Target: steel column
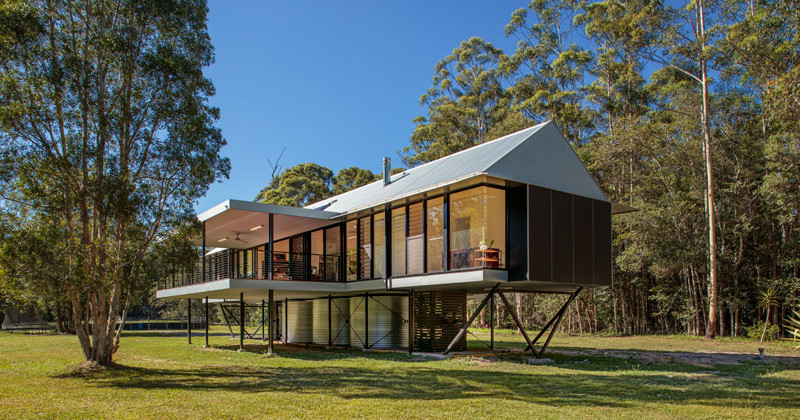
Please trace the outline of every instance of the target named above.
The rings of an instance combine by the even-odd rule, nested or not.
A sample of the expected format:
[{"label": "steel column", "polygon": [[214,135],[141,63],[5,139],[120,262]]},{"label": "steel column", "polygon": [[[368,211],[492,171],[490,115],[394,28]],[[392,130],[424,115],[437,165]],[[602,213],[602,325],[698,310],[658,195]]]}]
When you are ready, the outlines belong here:
[{"label": "steel column", "polygon": [[203,230],[202,241],[203,242],[202,247],[202,274],[201,278],[203,283],[205,283],[207,279],[206,278],[206,222],[204,221],[202,225]]},{"label": "steel column", "polygon": [[540,354],[544,353],[549,344],[563,317],[563,316],[571,302],[573,301],[582,290],[582,287],[580,287],[572,294],[564,306],[560,315],[558,319],[555,323],[550,333],[541,350],[540,349]]},{"label": "steel column", "polygon": [[494,334],[495,324],[494,320],[495,316],[495,299],[493,294],[490,300],[490,349],[494,350]]},{"label": "steel column", "polygon": [[284,328],[283,333],[284,339],[284,343],[288,343],[288,298],[285,298],[284,301],[283,305],[284,311],[283,315],[284,319]]},{"label": "steel column", "polygon": [[466,332],[469,327],[486,304],[490,299],[493,294],[498,290],[499,284],[494,286],[483,300],[477,309],[473,313],[468,320],[466,324],[462,327],[454,338],[443,353],[444,354],[449,353],[452,348],[461,338]]},{"label": "steel column", "polygon": [[232,339],[235,339],[235,335],[232,331],[232,326],[231,328],[230,322],[225,311],[225,309],[222,303],[220,303],[220,310],[222,314],[226,324],[228,326],[230,334]]},{"label": "steel column", "polygon": [[268,218],[268,251],[267,255],[268,261],[268,279],[273,281],[274,277],[274,254],[273,256],[274,248],[274,215],[271,213],[269,213]]},{"label": "steel column", "polygon": [[275,310],[274,297],[274,292],[271,288],[268,292],[268,313],[267,315],[269,319],[268,345],[268,349],[267,354],[272,356],[274,353],[273,347],[274,337]]},{"label": "steel column", "polygon": [[243,346],[245,331],[245,307],[243,297],[243,291],[240,295],[240,326],[239,349],[240,352],[245,351]]},{"label": "steel column", "polygon": [[538,352],[539,356],[543,354],[559,325],[561,320],[569,305],[582,290],[580,286],[576,291],[572,293],[565,303],[553,317],[542,329],[532,341],[530,346],[526,347],[523,351],[524,351],[536,344],[541,337],[553,326],[549,333],[545,343]]},{"label": "steel column", "polygon": [[532,351],[534,357],[539,358],[539,354],[535,349],[529,337],[517,315],[515,311],[510,304],[502,292],[498,289],[497,293],[500,297],[510,314],[511,314],[512,318],[522,334]]},{"label": "steel column", "polygon": [[408,324],[408,338],[409,342],[408,347],[408,352],[413,354],[414,350],[414,332],[415,318],[414,316],[415,312],[415,308],[414,304],[415,294],[413,289],[409,291],[408,298],[409,313]]},{"label": "steel column", "polygon": [[209,347],[209,301],[208,296],[206,296],[205,303],[205,347]]},{"label": "steel column", "polygon": [[369,297],[367,292],[365,292],[364,303],[365,326],[365,330],[364,335],[365,335],[364,342],[364,349],[370,349],[369,342],[369,332],[368,301]]},{"label": "steel column", "polygon": [[264,326],[265,318],[265,303],[263,299],[261,301],[261,321],[262,327],[261,325],[262,335],[262,342],[265,341],[265,330]]},{"label": "steel column", "polygon": [[328,294],[328,338],[329,336],[328,344],[330,348],[333,345],[332,328],[331,314],[332,306],[332,296]]},{"label": "steel column", "polygon": [[192,344],[192,340],[191,335],[192,335],[191,322],[191,299],[187,299],[187,328],[188,344]]}]

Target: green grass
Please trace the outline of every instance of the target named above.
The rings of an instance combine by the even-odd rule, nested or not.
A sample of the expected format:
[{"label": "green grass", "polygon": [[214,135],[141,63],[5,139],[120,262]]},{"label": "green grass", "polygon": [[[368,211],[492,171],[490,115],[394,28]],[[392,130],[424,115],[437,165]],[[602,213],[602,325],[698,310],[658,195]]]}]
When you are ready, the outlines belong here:
[{"label": "green grass", "polygon": [[[704,367],[681,363],[641,363],[632,358],[551,353],[555,363],[543,366],[524,365],[520,354],[503,355],[497,363],[475,358],[428,360],[403,354],[336,350],[309,350],[278,347],[279,356],[266,357],[259,341],[247,341],[247,353],[234,352],[237,341],[221,335],[210,338],[213,348],[203,349],[203,337],[195,337],[195,345],[187,346],[185,337],[133,332],[123,337],[122,346],[115,359],[121,368],[81,375],[71,373],[82,358],[75,336],[28,335],[0,333],[0,418],[56,417],[61,418],[243,418],[247,417],[352,418],[461,418],[472,417],[513,418],[593,418],[610,416],[626,418],[683,418],[687,417],[800,418],[800,365],[786,362],[752,362]],[[753,352],[761,345],[757,342],[725,339],[712,342],[686,337],[556,337],[550,346],[557,352],[586,349],[668,352],[680,351]],[[506,331],[497,334],[498,347],[519,346],[523,339]],[[787,344],[768,343],[767,354],[800,355]]]}]

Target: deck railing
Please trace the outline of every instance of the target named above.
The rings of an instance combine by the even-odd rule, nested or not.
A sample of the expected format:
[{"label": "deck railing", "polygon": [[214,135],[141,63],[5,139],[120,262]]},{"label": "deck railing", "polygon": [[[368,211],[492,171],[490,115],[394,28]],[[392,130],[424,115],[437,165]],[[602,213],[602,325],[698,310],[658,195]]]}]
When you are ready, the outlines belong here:
[{"label": "deck railing", "polygon": [[[189,267],[174,267],[162,275],[158,283],[159,290],[226,279],[244,279],[265,280],[269,279],[269,267],[263,251],[258,251],[247,254],[240,252],[225,250],[206,256],[205,265],[205,276],[203,276],[203,263],[199,256]],[[283,258],[273,258],[273,280],[314,281],[336,282],[341,281],[340,271],[341,257],[328,255],[275,253]]]}]

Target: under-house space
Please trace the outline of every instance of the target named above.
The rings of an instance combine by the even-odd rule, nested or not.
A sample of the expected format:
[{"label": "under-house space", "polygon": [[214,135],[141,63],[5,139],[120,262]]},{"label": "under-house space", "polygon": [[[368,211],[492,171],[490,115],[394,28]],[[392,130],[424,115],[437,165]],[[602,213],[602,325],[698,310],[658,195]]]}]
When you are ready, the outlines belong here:
[{"label": "under-house space", "polygon": [[[206,305],[219,305],[233,336],[238,333],[241,346],[245,337],[268,339],[271,352],[273,342],[446,353],[467,349],[467,331],[482,308],[495,308],[494,301],[506,305],[513,316],[506,294],[515,292],[563,294],[569,299],[536,336],[528,335],[516,318],[532,356],[541,357],[570,302],[583,290],[612,285],[611,216],[633,210],[608,201],[554,123],[547,122],[393,175],[389,158],[384,159],[384,179],[302,208],[235,200],[228,200],[198,215],[203,225],[202,237],[192,238],[201,251],[190,269],[165,274],[159,284],[158,298],[203,299]],[[244,310],[261,311],[263,321],[257,331],[245,331]],[[478,300],[478,309],[468,314],[467,299]]]}]

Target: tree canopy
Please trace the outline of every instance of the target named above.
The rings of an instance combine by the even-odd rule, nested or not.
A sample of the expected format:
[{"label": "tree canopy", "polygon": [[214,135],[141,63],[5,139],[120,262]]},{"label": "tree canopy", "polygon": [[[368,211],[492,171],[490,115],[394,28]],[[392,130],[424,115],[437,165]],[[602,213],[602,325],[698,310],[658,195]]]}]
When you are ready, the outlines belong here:
[{"label": "tree canopy", "polygon": [[153,244],[193,218],[193,205],[213,181],[228,175],[229,162],[218,155],[225,142],[215,124],[220,112],[207,103],[215,89],[202,70],[213,62],[213,50],[206,28],[207,5],[202,0],[57,2],[12,0],[0,4],[0,123],[3,211],[15,215],[3,242],[4,288],[45,296],[66,307],[88,362],[108,365],[119,345],[118,321],[144,279],[143,264]]},{"label": "tree canopy", "polygon": [[262,189],[256,197],[254,201],[281,205],[302,207],[348,191],[370,183],[376,180],[377,176],[369,170],[356,167],[343,168],[334,176],[330,169],[314,163],[302,163],[289,168],[274,176],[270,183]]},{"label": "tree canopy", "polygon": [[519,40],[515,51],[509,55],[476,37],[464,42],[434,67],[434,84],[420,99],[428,117],[417,117],[409,146],[401,152],[407,164],[423,163],[506,134],[491,128],[505,125],[516,129],[553,119],[560,127],[611,201],[638,207],[639,212],[614,218],[614,285],[610,290],[586,293],[576,301],[576,316],[568,327],[610,328],[619,333],[686,332],[713,337],[717,334],[738,334],[761,317],[755,302],[759,292],[776,285],[780,298],[769,322],[778,324],[786,312],[800,302],[800,171],[800,88],[800,12],[791,0],[666,2],[646,0],[591,1],[533,0],[512,13],[504,34]]}]

